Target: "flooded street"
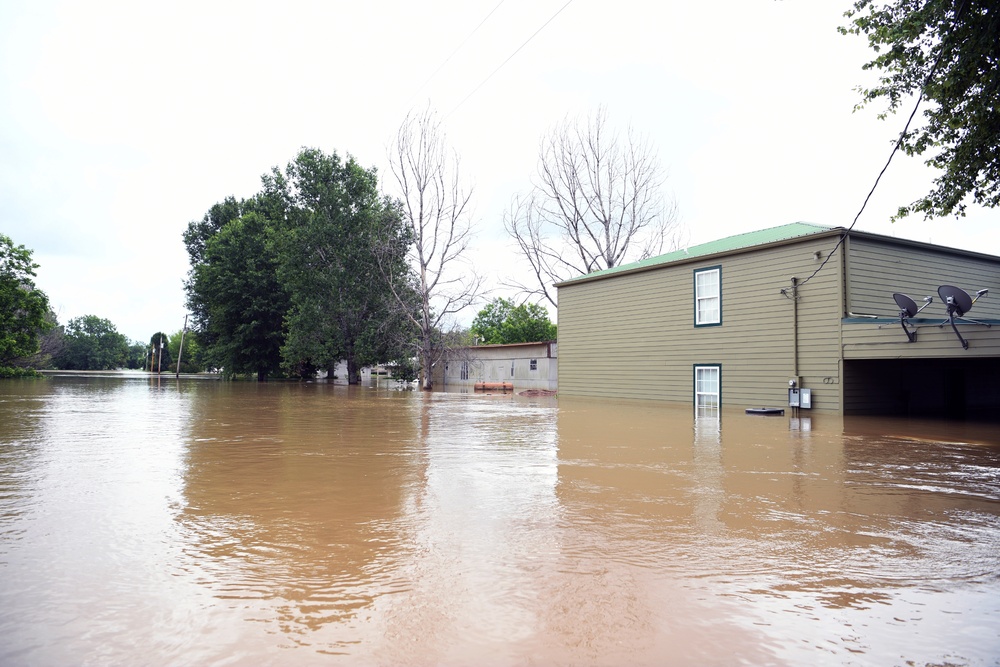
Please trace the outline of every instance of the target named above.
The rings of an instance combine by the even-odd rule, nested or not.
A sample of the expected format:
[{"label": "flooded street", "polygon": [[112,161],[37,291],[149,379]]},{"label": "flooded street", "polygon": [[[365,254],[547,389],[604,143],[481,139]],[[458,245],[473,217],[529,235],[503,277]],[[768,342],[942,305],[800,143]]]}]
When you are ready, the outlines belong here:
[{"label": "flooded street", "polygon": [[0,381],[0,665],[806,665],[999,665],[1000,652],[1000,426],[814,415],[810,418],[748,416],[737,410],[695,419],[689,407],[647,403],[401,391],[310,384],[240,383],[113,375]]}]

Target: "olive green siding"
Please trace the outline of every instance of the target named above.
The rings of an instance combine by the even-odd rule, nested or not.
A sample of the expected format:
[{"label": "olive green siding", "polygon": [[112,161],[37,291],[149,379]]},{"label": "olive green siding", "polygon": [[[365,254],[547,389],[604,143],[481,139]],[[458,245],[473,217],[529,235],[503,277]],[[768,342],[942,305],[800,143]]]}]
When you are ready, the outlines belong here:
[{"label": "olive green siding", "polygon": [[885,241],[852,235],[847,242],[849,250],[848,310],[854,313],[894,317],[899,312],[891,296],[895,291],[907,294],[920,305],[924,296],[932,296],[935,302],[921,313],[922,317],[946,318],[946,312],[938,297],[937,288],[946,283],[959,287],[973,295],[978,289],[989,288],[992,294],[976,303],[969,316],[975,318],[1000,318],[1000,259],[986,256],[977,257],[970,254],[938,247],[911,246],[901,242]]},{"label": "olive green siding", "polygon": [[[1000,319],[1000,258],[977,256],[941,248],[914,247],[894,242],[852,237],[849,241],[848,310],[854,315],[881,315],[879,320],[847,319],[843,324],[843,359],[947,358],[1000,357],[1000,322],[995,322],[990,328],[960,323],[959,330],[969,342],[969,350],[963,349],[950,325],[946,324],[947,311],[937,292],[939,286],[945,284],[957,286],[974,295],[978,289],[990,289],[992,293],[977,301],[967,317],[992,321]],[[892,298],[894,292],[905,293],[921,306],[926,295],[934,299],[913,321],[916,327],[916,342],[909,343],[899,323],[898,308]]]},{"label": "olive green siding", "polygon": [[[777,407],[787,405],[788,380],[793,377],[812,392],[813,410],[854,413],[944,414],[954,416],[1000,410],[1000,257],[856,232],[850,233],[831,257],[845,231],[797,223],[694,247],[689,258],[679,252],[559,285],[560,394],[569,395],[639,398],[692,403],[694,365],[721,364],[721,400],[724,407]],[[722,325],[697,327],[693,321],[695,270],[721,266]],[[936,290],[945,283],[974,294],[979,289],[991,290],[966,315],[991,323],[991,327],[960,323],[957,327],[970,346],[965,350],[947,321],[947,311]],[[905,293],[921,305],[926,295],[935,299],[913,322],[917,341],[910,343],[900,325],[893,292]],[[768,240],[751,246],[741,245],[760,236]],[[830,259],[819,273],[813,274],[829,255]]]},{"label": "olive green siding", "polygon": [[[939,248],[915,246],[893,241],[852,237],[849,242],[847,297],[853,315],[880,315],[879,319],[846,318],[842,325],[845,414],[893,414],[960,418],[995,414],[1000,398],[1000,259]],[[943,284],[958,286],[973,295],[980,289],[990,289],[992,293],[977,301],[967,317],[990,322],[992,327],[958,323],[959,332],[968,342],[968,349],[964,349],[947,320],[947,310],[936,289]],[[934,299],[910,324],[917,337],[911,344],[901,327],[892,292],[905,293],[921,306],[926,295]]]},{"label": "olive green siding", "polygon": [[[680,261],[634,273],[621,273],[608,278],[564,284],[559,287],[559,340],[560,346],[559,391],[562,395],[644,398],[691,403],[694,364],[722,364],[722,406],[754,407],[787,405],[788,380],[797,373],[803,385],[812,388],[814,409],[839,411],[839,330],[841,303],[841,252],[836,253],[824,269],[798,290],[798,368],[795,364],[794,308],[791,277],[805,280],[835,246],[838,236],[830,235],[691,261]],[[691,315],[694,301],[693,270],[720,265],[722,325],[696,328]]]}]

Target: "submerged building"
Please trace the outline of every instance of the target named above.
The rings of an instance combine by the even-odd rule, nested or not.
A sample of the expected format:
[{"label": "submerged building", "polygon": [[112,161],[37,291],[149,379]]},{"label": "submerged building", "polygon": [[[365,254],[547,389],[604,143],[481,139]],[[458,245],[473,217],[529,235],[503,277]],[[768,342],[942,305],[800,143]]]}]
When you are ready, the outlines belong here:
[{"label": "submerged building", "polygon": [[471,390],[478,386],[508,385],[508,390],[520,392],[526,390],[555,390],[558,370],[558,347],[555,340],[540,342],[473,346],[449,350],[444,360],[435,365],[433,377],[434,387],[443,389],[466,388]]},{"label": "submerged building", "polygon": [[795,223],[730,237],[558,283],[559,352],[558,387],[560,395],[651,399],[691,403],[698,407],[787,407],[793,386],[812,410],[844,414],[905,414],[969,416],[1000,408],[1000,257],[835,227]]}]

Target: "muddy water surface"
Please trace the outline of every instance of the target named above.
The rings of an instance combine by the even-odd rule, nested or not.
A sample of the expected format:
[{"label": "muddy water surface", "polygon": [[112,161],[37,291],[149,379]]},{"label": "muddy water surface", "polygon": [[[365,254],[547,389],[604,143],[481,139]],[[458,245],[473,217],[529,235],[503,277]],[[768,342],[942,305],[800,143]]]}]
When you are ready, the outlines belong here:
[{"label": "muddy water surface", "polygon": [[312,385],[229,383],[110,376],[0,382],[0,665],[357,665],[736,665],[1000,665],[1000,429],[995,425],[867,419],[755,417],[733,411],[697,419],[686,406],[380,390]]}]

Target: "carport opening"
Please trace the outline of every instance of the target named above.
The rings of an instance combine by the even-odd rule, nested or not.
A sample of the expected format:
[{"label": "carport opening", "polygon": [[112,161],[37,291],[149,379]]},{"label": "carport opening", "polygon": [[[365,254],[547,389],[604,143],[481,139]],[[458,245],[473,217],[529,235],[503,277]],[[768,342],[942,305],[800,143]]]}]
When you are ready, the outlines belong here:
[{"label": "carport opening", "polygon": [[954,419],[1000,420],[1000,358],[844,360],[844,414],[931,417]]}]

